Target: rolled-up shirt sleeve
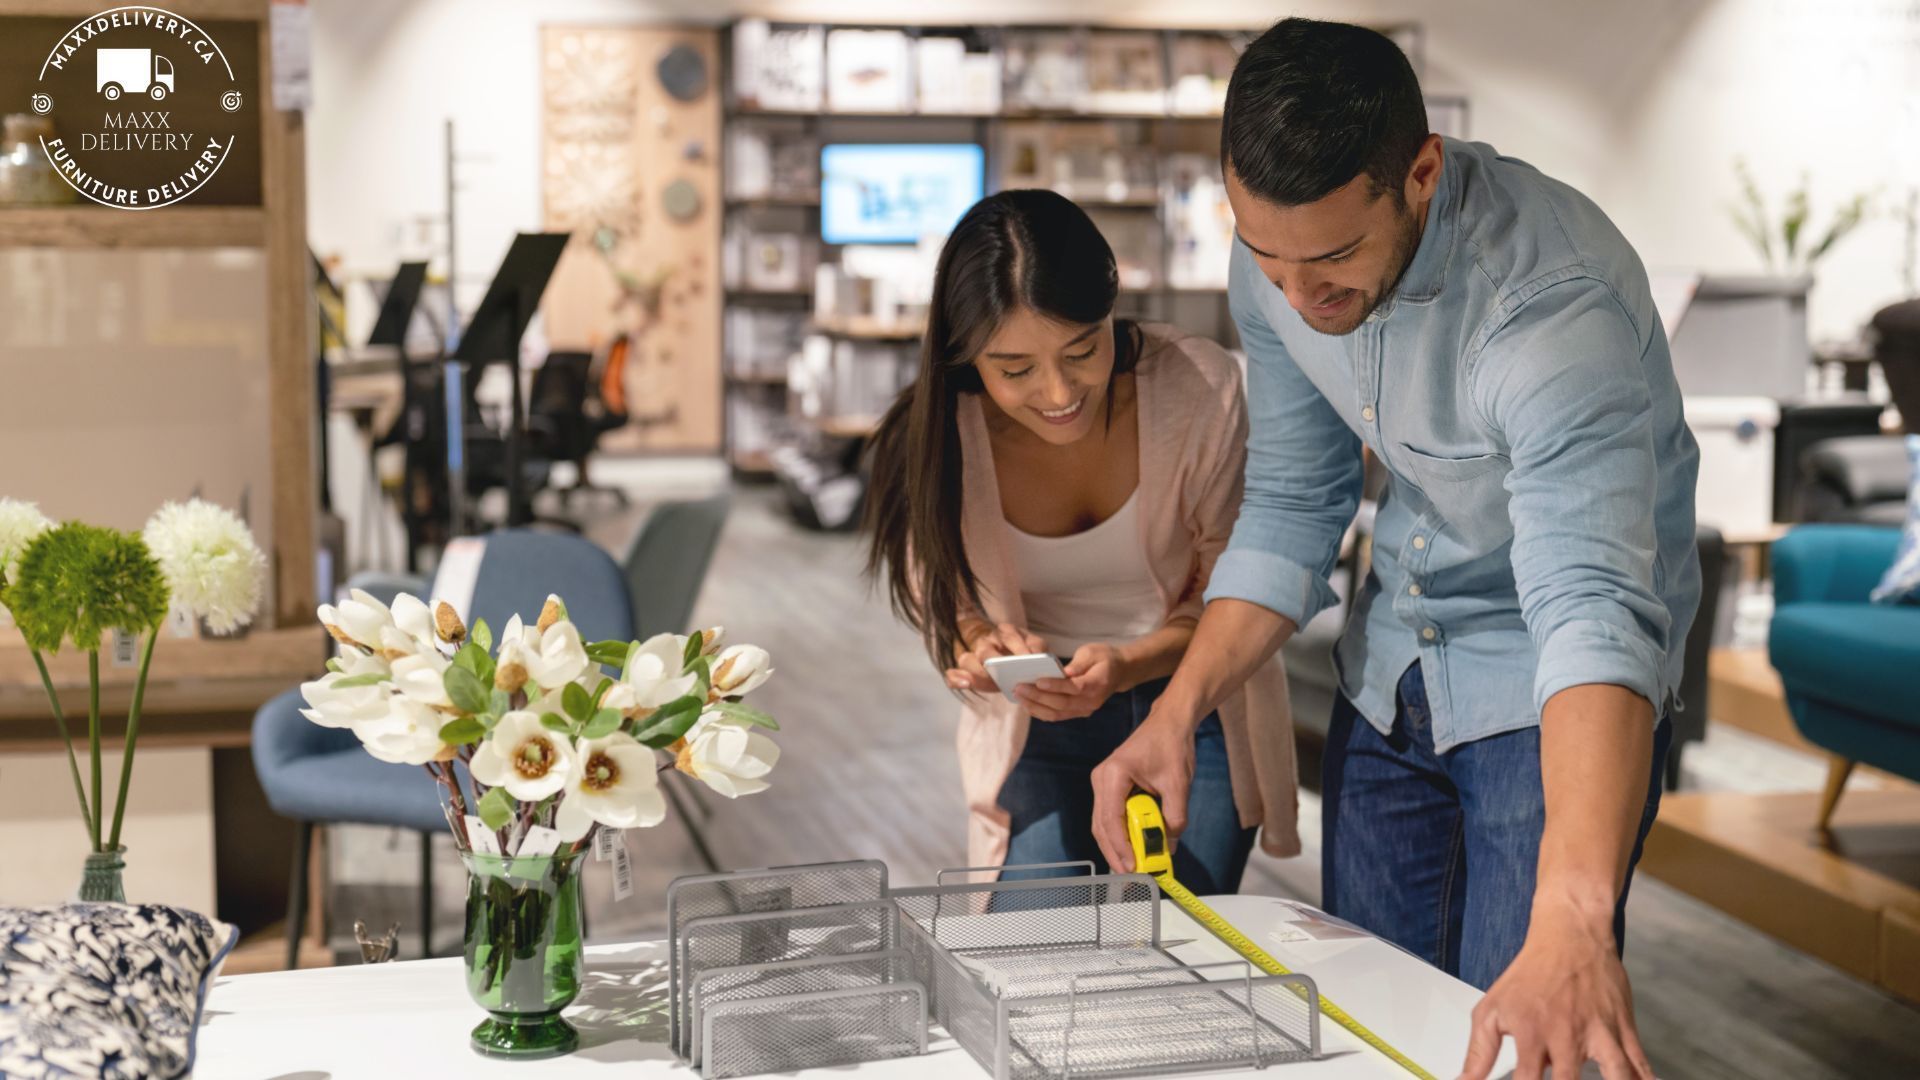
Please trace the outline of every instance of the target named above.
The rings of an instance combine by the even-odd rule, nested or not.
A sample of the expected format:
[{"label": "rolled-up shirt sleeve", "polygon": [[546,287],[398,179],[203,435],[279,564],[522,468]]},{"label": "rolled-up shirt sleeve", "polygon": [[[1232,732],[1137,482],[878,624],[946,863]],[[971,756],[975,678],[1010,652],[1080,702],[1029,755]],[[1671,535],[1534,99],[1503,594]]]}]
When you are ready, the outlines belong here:
[{"label": "rolled-up shirt sleeve", "polygon": [[1362,484],[1360,441],[1295,363],[1263,314],[1256,289],[1272,289],[1243,244],[1235,241],[1230,272],[1229,305],[1248,358],[1248,413],[1250,426],[1243,501],[1228,546],[1214,565],[1205,600],[1232,598],[1258,604],[1302,626],[1337,601],[1328,580],[1338,555],[1340,541],[1357,508]]},{"label": "rolled-up shirt sleeve", "polygon": [[1514,537],[1510,553],[1522,615],[1538,655],[1533,702],[1538,711],[1560,690],[1586,684],[1621,685],[1650,700],[1657,719],[1664,704],[1663,670],[1672,618],[1658,594],[1654,507],[1658,478],[1652,424],[1652,400],[1641,333],[1604,282],[1576,277],[1547,287],[1523,303],[1486,341],[1473,365],[1472,382],[1476,405],[1508,444],[1512,464],[1505,482]]}]

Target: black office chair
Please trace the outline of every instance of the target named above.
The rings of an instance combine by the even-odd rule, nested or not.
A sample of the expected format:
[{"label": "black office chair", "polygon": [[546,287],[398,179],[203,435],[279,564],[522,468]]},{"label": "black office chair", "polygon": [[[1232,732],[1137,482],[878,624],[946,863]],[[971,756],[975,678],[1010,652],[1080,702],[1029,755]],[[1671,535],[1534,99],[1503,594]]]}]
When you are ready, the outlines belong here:
[{"label": "black office chair", "polygon": [[626,413],[609,408],[592,376],[593,356],[587,352],[558,351],[550,353],[533,378],[528,406],[530,430],[543,431],[543,451],[552,461],[573,463],[578,477],[571,486],[557,489],[564,505],[570,505],[573,495],[590,492],[612,496],[619,506],[627,506],[628,498],[623,490],[594,484],[588,479],[589,460],[604,433],[622,427],[628,420]]},{"label": "black office chair", "polygon": [[[642,640],[660,633],[685,633],[730,508],[730,494],[724,493],[703,500],[660,503],[629,546],[623,561],[637,640]],[[697,853],[710,872],[718,872],[719,866],[708,844],[702,826],[712,813],[694,784],[675,770],[668,770],[663,789],[686,827]]]},{"label": "black office chair", "polygon": [[1708,669],[1722,584],[1726,570],[1726,544],[1720,531],[1712,526],[1702,525],[1696,529],[1696,545],[1701,565],[1702,589],[1698,610],[1683,647],[1683,674],[1678,696],[1683,708],[1668,717],[1672,732],[1668,759],[1664,765],[1666,790],[1676,790],[1681,777],[1681,756],[1685,744],[1704,740],[1708,720],[1710,683]]}]

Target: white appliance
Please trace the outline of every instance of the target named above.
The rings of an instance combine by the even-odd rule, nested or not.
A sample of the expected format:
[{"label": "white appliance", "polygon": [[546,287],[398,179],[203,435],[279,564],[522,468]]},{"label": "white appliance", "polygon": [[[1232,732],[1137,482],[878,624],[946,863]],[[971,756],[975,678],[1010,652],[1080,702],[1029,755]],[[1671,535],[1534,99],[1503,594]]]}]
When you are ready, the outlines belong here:
[{"label": "white appliance", "polygon": [[1696,504],[1698,522],[1718,528],[1733,542],[1764,538],[1772,528],[1774,438],[1779,419],[1779,405],[1770,397],[1686,396],[1683,414],[1700,447],[1701,459]]}]

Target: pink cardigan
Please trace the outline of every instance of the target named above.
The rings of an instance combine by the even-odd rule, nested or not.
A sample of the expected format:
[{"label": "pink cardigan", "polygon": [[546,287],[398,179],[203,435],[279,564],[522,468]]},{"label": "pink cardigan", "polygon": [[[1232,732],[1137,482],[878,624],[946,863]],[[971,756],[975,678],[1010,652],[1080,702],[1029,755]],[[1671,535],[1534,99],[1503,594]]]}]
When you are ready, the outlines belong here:
[{"label": "pink cardigan", "polygon": [[[1241,372],[1229,354],[1216,343],[1163,324],[1146,324],[1146,350],[1136,370],[1141,536],[1168,618],[1199,616],[1212,566],[1227,544],[1241,500],[1248,425]],[[1296,768],[1285,671],[1277,655],[1218,709],[1228,746],[1233,797],[1242,826],[1261,826],[1261,848],[1277,858],[1298,854]],[[1009,815],[998,803],[998,793],[1025,745],[1030,717],[999,695],[966,694],[958,732],[958,751],[970,815],[968,835],[970,866],[1001,866],[1009,849]],[[1026,625],[1020,587],[1006,540],[1006,528],[983,408],[976,395],[963,395],[958,402],[963,466],[963,542],[980,587],[986,622]]]}]

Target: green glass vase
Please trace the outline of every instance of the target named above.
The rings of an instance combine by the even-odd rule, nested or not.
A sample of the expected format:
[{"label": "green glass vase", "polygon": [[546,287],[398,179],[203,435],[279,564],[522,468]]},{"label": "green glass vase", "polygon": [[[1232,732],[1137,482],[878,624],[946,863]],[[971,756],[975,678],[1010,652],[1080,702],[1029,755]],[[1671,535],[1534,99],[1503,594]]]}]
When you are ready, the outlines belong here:
[{"label": "green glass vase", "polygon": [[471,1034],[474,1050],[489,1057],[532,1059],[565,1055],[578,1047],[579,1034],[560,1014],[579,992],[582,972],[582,939],[579,880],[580,856],[572,853],[513,858],[467,852],[463,855],[469,874],[464,953],[468,989],[472,999],[490,1014]]},{"label": "green glass vase", "polygon": [[89,852],[85,861],[79,899],[83,902],[125,902],[122,877],[125,865],[124,857],[127,849],[122,846],[111,851],[103,852]]}]

